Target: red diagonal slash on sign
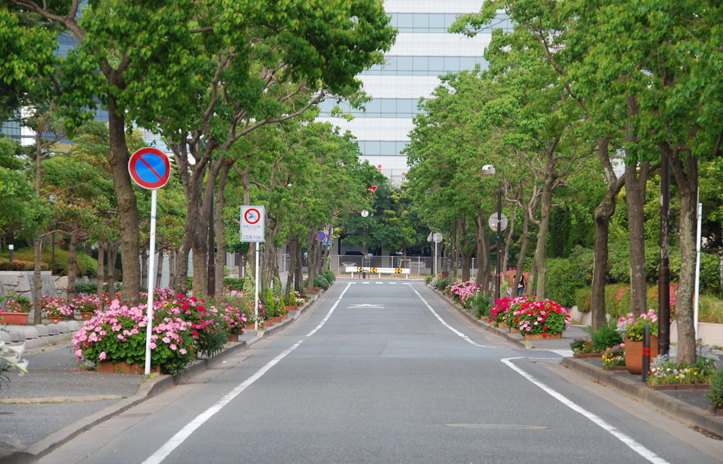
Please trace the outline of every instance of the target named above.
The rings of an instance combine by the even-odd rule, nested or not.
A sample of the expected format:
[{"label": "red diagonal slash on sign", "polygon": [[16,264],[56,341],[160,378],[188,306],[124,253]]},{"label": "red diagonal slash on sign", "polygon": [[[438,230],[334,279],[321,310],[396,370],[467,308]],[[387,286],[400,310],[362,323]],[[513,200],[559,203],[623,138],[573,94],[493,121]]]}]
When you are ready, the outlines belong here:
[{"label": "red diagonal slash on sign", "polygon": [[143,156],[140,156],[139,159],[144,163],[146,167],[152,171],[158,178],[159,180],[163,178],[155,171],[151,165],[144,160]]}]

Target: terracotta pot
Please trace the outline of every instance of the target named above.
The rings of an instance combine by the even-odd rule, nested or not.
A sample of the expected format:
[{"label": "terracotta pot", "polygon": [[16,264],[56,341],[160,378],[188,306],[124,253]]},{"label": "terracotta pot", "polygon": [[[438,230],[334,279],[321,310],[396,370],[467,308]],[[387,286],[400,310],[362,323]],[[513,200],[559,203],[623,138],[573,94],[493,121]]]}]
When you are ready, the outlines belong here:
[{"label": "terracotta pot", "polygon": [[253,323],[247,323],[244,328],[247,330],[255,330],[255,323],[251,322]]},{"label": "terracotta pot", "polygon": [[714,414],[718,416],[723,416],[723,408],[717,408],[713,409]]},{"label": "terracotta pot", "polygon": [[[625,361],[627,370],[632,374],[642,374],[642,353],[643,341],[630,341],[626,336],[625,341]],[[650,336],[650,359],[651,363],[654,358],[658,356],[658,336]]]},{"label": "terracotta pot", "polygon": [[49,317],[49,321],[50,320],[52,324],[58,324],[58,323],[63,321],[65,319],[62,317]]},{"label": "terracotta pot", "polygon": [[[98,373],[109,374],[121,373],[125,374],[142,375],[145,373],[145,367],[137,363],[130,365],[125,362],[113,363],[115,362],[104,361],[99,364],[98,369]],[[151,373],[160,373],[160,366],[151,367]]]},{"label": "terracotta pot", "polygon": [[273,316],[275,317],[271,317],[272,322],[276,323],[280,323],[281,321],[281,317],[279,316]]},{"label": "terracotta pot", "polygon": [[27,325],[27,320],[30,313],[13,312],[9,312],[5,311],[0,319],[4,324],[11,325]]},{"label": "terracotta pot", "polygon": [[292,311],[296,311],[298,307],[296,306],[285,306],[285,308],[287,312]]},{"label": "terracotta pot", "polygon": [[510,328],[509,331],[509,333],[520,333],[520,329],[518,328]]},{"label": "terracotta pot", "polygon": [[557,333],[555,334],[525,334],[523,335],[525,340],[527,341],[540,340],[561,339],[562,337],[562,333]]},{"label": "terracotta pot", "polygon": [[264,326],[265,328],[272,327],[274,323],[272,320],[267,320],[264,322]]},{"label": "terracotta pot", "polygon": [[508,328],[507,324],[503,322],[502,322],[498,324],[498,328]]},{"label": "terracotta pot", "polygon": [[94,313],[95,312],[81,312],[81,319],[84,321],[89,320],[93,317]]},{"label": "terracotta pot", "polygon": [[284,319],[288,319],[288,313],[286,314],[281,315],[281,319],[283,320]]},{"label": "terracotta pot", "polygon": [[239,335],[237,334],[229,334],[228,337],[228,341],[231,342],[238,342],[239,340]]}]

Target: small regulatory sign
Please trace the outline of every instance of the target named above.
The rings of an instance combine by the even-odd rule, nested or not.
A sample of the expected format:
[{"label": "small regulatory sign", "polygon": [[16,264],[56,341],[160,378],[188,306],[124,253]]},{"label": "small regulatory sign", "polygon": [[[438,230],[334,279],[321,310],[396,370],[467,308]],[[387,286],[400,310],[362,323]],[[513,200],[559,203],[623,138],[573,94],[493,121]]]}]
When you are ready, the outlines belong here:
[{"label": "small regulatory sign", "polygon": [[396,274],[400,274],[402,273],[402,269],[400,268],[396,268],[395,271]]},{"label": "small regulatory sign", "polygon": [[241,207],[240,234],[240,242],[264,242],[264,235],[265,231],[264,222],[264,206],[251,206],[245,205]]},{"label": "small regulatory sign", "polygon": [[319,231],[316,237],[317,240],[323,242],[326,240],[327,236],[325,232],[323,231]]}]

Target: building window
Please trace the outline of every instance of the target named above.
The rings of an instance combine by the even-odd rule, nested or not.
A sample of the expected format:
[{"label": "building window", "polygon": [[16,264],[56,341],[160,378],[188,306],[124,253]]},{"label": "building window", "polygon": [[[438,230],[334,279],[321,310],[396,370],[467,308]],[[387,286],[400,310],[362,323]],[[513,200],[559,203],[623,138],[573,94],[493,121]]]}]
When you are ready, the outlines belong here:
[{"label": "building window", "polygon": [[[346,100],[338,104],[339,108],[345,113],[353,115],[356,118],[412,118],[418,114],[424,112],[416,108],[420,99],[374,99],[365,104],[366,111],[359,109],[352,108]],[[320,111],[320,117],[331,117],[331,112],[337,104],[336,100],[325,100],[318,104]]]},{"label": "building window", "polygon": [[[396,28],[402,33],[447,33],[452,24],[456,21],[458,14],[453,14],[415,13],[390,13],[391,17],[391,25]],[[507,15],[497,15],[486,30],[490,31],[494,29],[502,29],[506,32],[512,32],[513,26]]]},{"label": "building window", "polygon": [[480,65],[481,70],[485,70],[489,67],[487,61],[482,57],[437,56],[424,57],[416,56],[386,56],[384,64],[375,65],[361,74],[368,75],[396,75],[419,76],[436,76],[447,73],[474,69],[476,65]]},{"label": "building window", "polygon": [[401,153],[407,146],[409,142],[405,141],[369,141],[359,140],[357,142],[363,156],[407,156]]}]

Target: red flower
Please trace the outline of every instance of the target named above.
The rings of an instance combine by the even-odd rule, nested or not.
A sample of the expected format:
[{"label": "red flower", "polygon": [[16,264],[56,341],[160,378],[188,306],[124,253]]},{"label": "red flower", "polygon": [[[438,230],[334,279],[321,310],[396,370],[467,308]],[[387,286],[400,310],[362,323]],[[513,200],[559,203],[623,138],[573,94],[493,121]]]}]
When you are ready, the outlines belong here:
[{"label": "red flower", "polygon": [[546,326],[544,326],[544,329],[546,330],[549,328]]},{"label": "red flower", "polygon": [[545,334],[544,332],[542,335],[543,338],[546,338],[547,336],[546,332]]}]

